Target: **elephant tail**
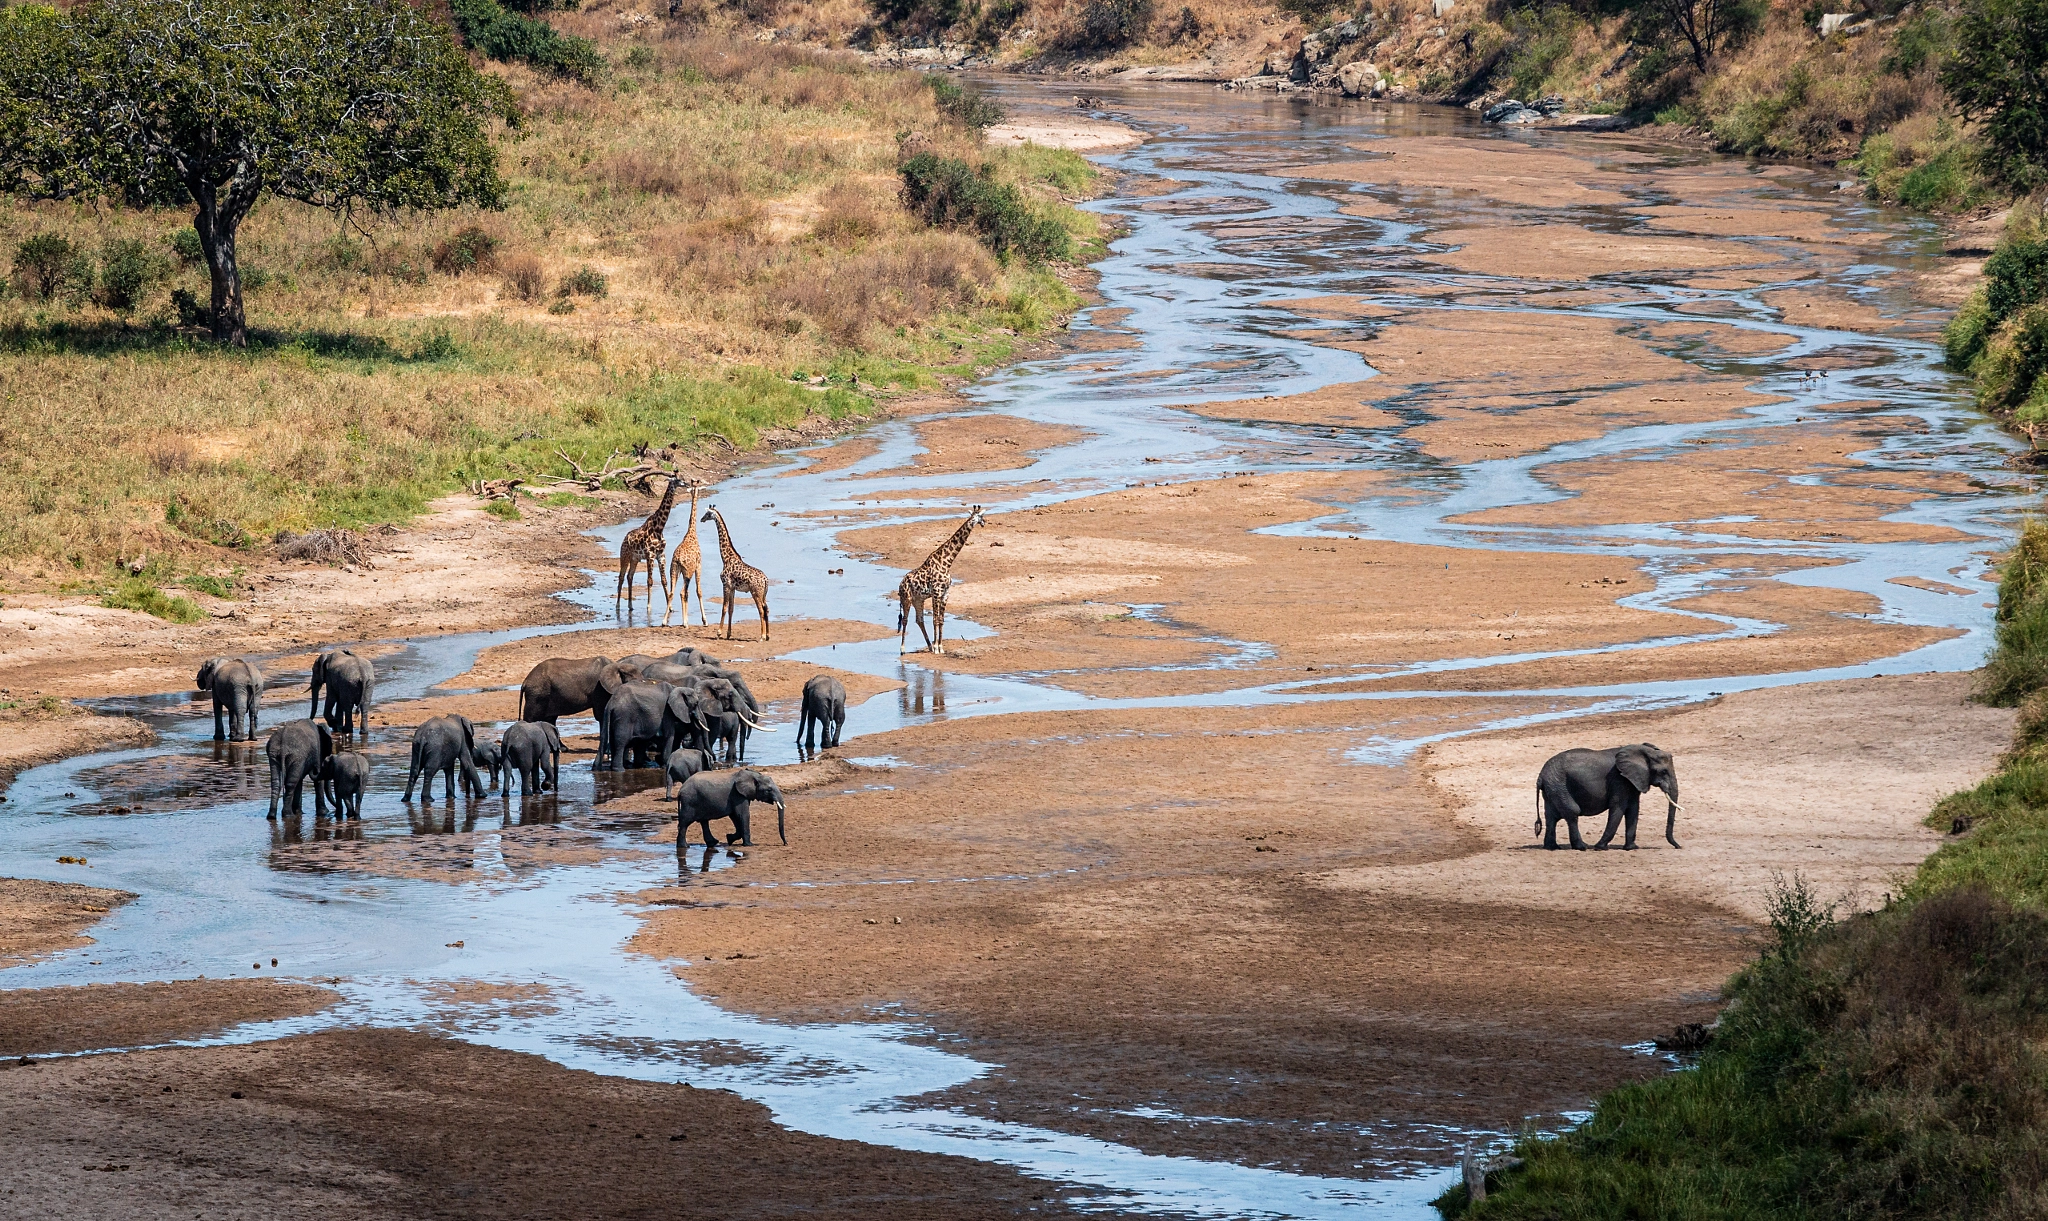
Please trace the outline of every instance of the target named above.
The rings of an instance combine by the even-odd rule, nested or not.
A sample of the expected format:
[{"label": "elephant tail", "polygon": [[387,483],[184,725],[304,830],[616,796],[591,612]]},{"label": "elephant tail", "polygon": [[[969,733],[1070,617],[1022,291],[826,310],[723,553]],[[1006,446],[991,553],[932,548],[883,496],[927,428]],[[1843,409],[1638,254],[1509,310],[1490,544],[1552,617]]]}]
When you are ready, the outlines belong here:
[{"label": "elephant tail", "polygon": [[1542,833],[1544,818],[1544,799],[1542,789],[1539,784],[1537,791],[1536,817],[1532,834],[1539,837]]}]

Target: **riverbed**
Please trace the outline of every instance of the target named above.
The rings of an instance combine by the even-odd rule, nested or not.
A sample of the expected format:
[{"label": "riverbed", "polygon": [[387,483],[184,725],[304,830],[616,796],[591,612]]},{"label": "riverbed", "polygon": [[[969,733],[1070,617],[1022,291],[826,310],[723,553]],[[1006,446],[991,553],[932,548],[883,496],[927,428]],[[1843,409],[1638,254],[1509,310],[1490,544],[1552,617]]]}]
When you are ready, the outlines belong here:
[{"label": "riverbed", "polygon": [[[1792,871],[1864,903],[1939,841],[1919,820],[1933,799],[1987,772],[2010,732],[2007,715],[1962,702],[1989,640],[1993,560],[2034,490],[1940,358],[1936,312],[1911,287],[1941,256],[1932,224],[1870,206],[1829,176],[1578,133],[1502,132],[1450,108],[1242,96],[1193,87],[1095,87],[1095,106],[1150,138],[1097,159],[1121,176],[1098,210],[1124,227],[1066,349],[977,382],[953,411],[894,420],[734,477],[711,491],[747,560],[773,576],[774,639],[760,642],[743,598],[736,641],[614,613],[607,575],[566,596],[579,621],[379,642],[375,781],[361,826],[269,819],[261,749],[212,743],[209,711],[184,691],[93,702],[155,729],[153,744],[70,759],[19,775],[0,814],[0,873],[132,891],[81,947],[0,972],[0,989],[280,977],[330,988],[333,1002],[267,1021],[200,1023],[98,1063],[399,1030],[627,1081],[713,1086],[764,1105],[780,1130],[997,1167],[1045,1190],[1031,1207],[1230,1217],[1426,1216],[1462,1146],[1569,1123],[1599,1090],[1670,1067],[1647,1041],[1712,1011],[1717,985],[1749,950],[1764,893]],[[667,652],[688,640],[758,675],[771,715],[749,752],[791,789],[790,843],[677,855],[654,773],[597,774],[571,755],[556,796],[401,804],[407,726],[451,708],[501,729],[520,675],[540,656]],[[1677,850],[1647,832],[1634,853],[1543,853],[1528,831],[1534,768],[1556,748],[1648,738],[1676,751],[1687,796]],[[955,566],[944,657],[896,630],[895,584],[976,505],[989,515]],[[796,686],[824,669],[855,692],[843,749],[806,762],[794,738]],[[1019,112],[1068,106],[1061,89],[1008,80],[990,86]],[[265,725],[296,715],[304,674],[277,667]]]}]

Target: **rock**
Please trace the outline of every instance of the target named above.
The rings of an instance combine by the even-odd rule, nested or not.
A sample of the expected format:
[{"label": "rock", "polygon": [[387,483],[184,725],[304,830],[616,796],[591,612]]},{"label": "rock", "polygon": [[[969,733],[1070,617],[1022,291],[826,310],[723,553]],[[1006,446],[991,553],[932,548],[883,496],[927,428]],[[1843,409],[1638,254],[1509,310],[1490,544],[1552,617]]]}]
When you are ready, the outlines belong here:
[{"label": "rock", "polygon": [[1486,108],[1482,114],[1483,121],[1490,123],[1500,123],[1510,116],[1528,108],[1517,99],[1507,99]]},{"label": "rock", "polygon": [[1374,80],[1371,89],[1371,97],[1378,98],[1386,96],[1389,89],[1389,82],[1382,76]]},{"label": "rock", "polygon": [[1344,66],[1338,73],[1338,85],[1344,95],[1352,97],[1367,96],[1371,94],[1374,83],[1379,79],[1379,74],[1373,63],[1358,61]]},{"label": "rock", "polygon": [[1438,18],[1442,18],[1451,12],[1454,7],[1454,0],[1432,0],[1433,15]]},{"label": "rock", "polygon": [[1363,30],[1356,20],[1349,20],[1301,38],[1299,51],[1300,57],[1309,64],[1321,63],[1328,59],[1338,50],[1363,36]]},{"label": "rock", "polygon": [[1295,56],[1287,52],[1274,52],[1265,62],[1261,75],[1270,76],[1290,76]]},{"label": "rock", "polygon": [[1565,99],[1560,95],[1551,94],[1543,97],[1533,104],[1532,108],[1547,116],[1559,114],[1565,109]]},{"label": "rock", "polygon": [[1821,16],[1817,28],[1820,36],[1825,38],[1841,30],[1845,25],[1849,24],[1856,15],[1852,13],[1832,13]]}]

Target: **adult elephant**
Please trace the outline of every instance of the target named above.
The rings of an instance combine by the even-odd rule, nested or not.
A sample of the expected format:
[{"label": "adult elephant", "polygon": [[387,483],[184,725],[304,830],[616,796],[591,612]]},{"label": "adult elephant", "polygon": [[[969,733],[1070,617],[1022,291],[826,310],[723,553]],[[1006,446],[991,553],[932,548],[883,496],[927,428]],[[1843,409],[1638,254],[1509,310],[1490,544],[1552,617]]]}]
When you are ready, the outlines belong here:
[{"label": "adult elephant", "polygon": [[547,789],[558,789],[561,740],[555,726],[546,721],[534,722],[520,721],[506,728],[500,742],[504,755],[505,777],[503,793],[509,797],[511,775],[515,772],[521,777],[521,797],[534,796]]},{"label": "adult elephant", "polygon": [[696,673],[712,678],[721,679],[730,684],[737,694],[739,702],[735,707],[742,723],[735,744],[735,754],[738,759],[744,760],[746,744],[752,730],[761,728],[761,705],[737,670],[711,662],[701,662],[691,667]]},{"label": "adult elephant", "polygon": [[278,816],[280,797],[284,799],[289,815],[303,815],[303,791],[306,780],[314,780],[316,818],[325,815],[325,805],[320,777],[327,762],[334,755],[333,734],[328,725],[309,719],[287,722],[273,731],[266,744],[270,783],[270,802],[267,818],[274,819]]},{"label": "adult elephant", "polygon": [[712,755],[718,742],[725,743],[725,761],[729,766],[743,759],[742,743],[744,730],[755,723],[748,720],[745,701],[733,685],[724,679],[696,676],[674,688],[670,700],[671,714],[681,723],[691,725],[695,745]]},{"label": "adult elephant", "polygon": [[711,822],[730,818],[735,828],[725,842],[752,846],[750,813],[752,802],[773,803],[777,810],[778,836],[786,846],[786,802],[772,779],[750,768],[731,771],[693,775],[684,782],[677,796],[678,810],[677,856],[680,868],[686,869],[686,852],[689,829],[693,824],[701,828],[705,851],[704,869],[708,870],[714,844]]},{"label": "adult elephant", "polygon": [[[203,663],[196,675],[196,690],[212,694],[215,727],[214,740],[253,741],[256,735],[258,702],[265,680],[257,663],[246,658],[215,657]],[[223,713],[228,717],[224,732]]]},{"label": "adult elephant", "polygon": [[416,728],[413,735],[408,780],[402,800],[410,803],[415,783],[424,772],[425,780],[421,787],[421,801],[431,802],[432,779],[437,771],[445,776],[444,799],[452,801],[456,795],[456,777],[459,769],[464,790],[474,796],[483,797],[486,791],[474,764],[475,738],[473,725],[466,717],[451,714],[431,718]]},{"label": "adult elephant", "polygon": [[805,751],[817,750],[816,740],[821,728],[826,750],[839,746],[841,729],[846,716],[846,692],[842,682],[829,675],[817,675],[806,681],[802,693],[802,701],[797,733],[800,744]]},{"label": "adult elephant", "polygon": [[553,724],[562,716],[590,710],[602,725],[604,708],[612,693],[627,681],[627,676],[612,659],[600,656],[580,659],[552,658],[542,661],[529,672],[521,686],[519,716],[521,721],[544,721]]},{"label": "adult elephant", "polygon": [[592,769],[625,770],[628,757],[637,745],[644,750],[657,752],[662,760],[666,758],[665,739],[672,740],[673,732],[665,732],[664,721],[669,716],[668,705],[672,687],[666,683],[634,681],[621,685],[608,702],[601,722],[600,751]]},{"label": "adult elephant", "polygon": [[1534,831],[1543,834],[1545,849],[1557,849],[1556,824],[1561,819],[1568,823],[1570,846],[1578,851],[1586,848],[1579,831],[1578,818],[1607,812],[1607,825],[1595,848],[1606,849],[1618,826],[1626,823],[1625,849],[1634,849],[1641,794],[1653,786],[1664,792],[1668,800],[1666,838],[1673,848],[1682,847],[1675,838],[1675,817],[1681,808],[1673,758],[1668,752],[1644,742],[1605,750],[1569,749],[1554,756],[1542,766],[1537,780],[1538,806]]},{"label": "adult elephant", "polygon": [[[372,663],[345,649],[322,653],[315,661],[310,680],[311,702],[309,717],[319,714],[334,731],[354,734],[356,717],[360,713],[367,734],[367,716],[373,696],[375,675]],[[324,714],[320,703],[323,685],[328,693]]]}]

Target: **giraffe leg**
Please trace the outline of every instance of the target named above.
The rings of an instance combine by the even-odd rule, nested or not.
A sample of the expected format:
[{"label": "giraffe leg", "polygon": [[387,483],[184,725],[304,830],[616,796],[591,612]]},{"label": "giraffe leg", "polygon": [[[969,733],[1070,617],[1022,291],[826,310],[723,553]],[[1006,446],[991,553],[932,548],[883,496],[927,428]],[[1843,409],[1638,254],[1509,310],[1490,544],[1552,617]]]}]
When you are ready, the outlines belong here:
[{"label": "giraffe leg", "polygon": [[[703,578],[700,570],[694,579],[696,584],[696,593],[699,609],[699,623],[708,627],[708,617],[705,613],[702,601],[702,594]],[[685,615],[687,623],[687,592],[685,602]]]},{"label": "giraffe leg", "polygon": [[619,559],[619,569],[618,580],[615,586],[615,616],[619,609],[621,593],[627,587],[635,562],[631,556],[631,548],[630,544],[622,549]]},{"label": "giraffe leg", "polygon": [[647,549],[646,559],[647,569],[647,617],[650,625],[652,621],[652,601],[658,579],[665,597],[667,592],[667,573],[664,565],[665,557],[662,545],[658,540],[650,539]]},{"label": "giraffe leg", "polygon": [[732,639],[733,625],[735,614],[736,590],[728,584],[723,591],[723,601],[721,619],[721,628],[726,639]]},{"label": "giraffe leg", "polygon": [[907,631],[910,619],[910,610],[911,602],[908,594],[903,588],[899,586],[899,656],[907,651]]},{"label": "giraffe leg", "polygon": [[761,634],[760,639],[765,642],[770,638],[770,621],[765,589],[755,591],[753,596],[757,607],[761,624]]},{"label": "giraffe leg", "polygon": [[913,602],[912,607],[917,625],[926,644],[926,652],[932,652],[934,643],[930,633],[927,629],[924,617],[924,612],[926,600],[921,597]]},{"label": "giraffe leg", "polygon": [[933,651],[940,655],[944,655],[944,631],[945,605],[943,599],[934,597],[932,609],[933,623],[936,641]]}]

